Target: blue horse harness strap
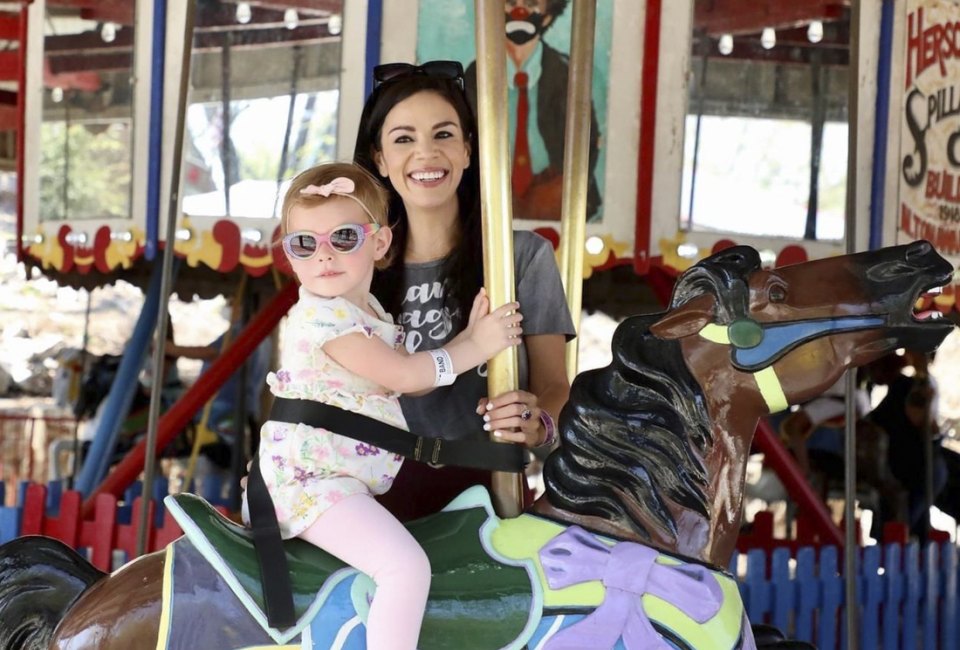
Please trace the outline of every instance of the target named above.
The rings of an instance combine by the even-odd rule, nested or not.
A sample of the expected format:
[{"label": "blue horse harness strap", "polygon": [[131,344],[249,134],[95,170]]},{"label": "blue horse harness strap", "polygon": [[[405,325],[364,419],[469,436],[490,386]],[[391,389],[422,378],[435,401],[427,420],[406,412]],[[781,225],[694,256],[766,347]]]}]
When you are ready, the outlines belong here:
[{"label": "blue horse harness strap", "polygon": [[885,319],[877,316],[852,316],[847,317],[801,320],[783,323],[761,324],[762,335],[756,344],[748,347],[734,346],[732,358],[735,365],[744,370],[753,371],[770,365],[793,349],[811,340],[830,334],[868,329],[883,326]]}]

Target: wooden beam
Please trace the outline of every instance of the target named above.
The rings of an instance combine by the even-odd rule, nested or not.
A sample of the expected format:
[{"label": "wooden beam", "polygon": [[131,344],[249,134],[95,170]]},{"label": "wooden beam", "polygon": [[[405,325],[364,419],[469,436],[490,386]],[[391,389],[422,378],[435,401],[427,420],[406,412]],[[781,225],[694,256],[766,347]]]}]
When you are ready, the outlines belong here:
[{"label": "wooden beam", "polygon": [[19,110],[17,106],[13,105],[0,104],[0,131],[16,131],[19,127]]},{"label": "wooden beam", "polygon": [[814,20],[833,21],[843,18],[851,0],[791,0],[787,2],[780,0],[701,0],[695,4],[694,15],[694,28],[712,35],[729,34],[757,33],[768,27],[779,29],[803,26]]},{"label": "wooden beam", "polygon": [[132,26],[135,21],[135,11],[132,5],[124,7],[118,6],[112,6],[85,8],[80,9],[80,18],[97,22],[112,22],[127,26]]},{"label": "wooden beam", "polygon": [[65,9],[79,10],[80,17],[101,22],[116,22],[126,25],[134,24],[135,8],[135,0],[47,0],[48,9],[66,8]]},{"label": "wooden beam", "polygon": [[68,34],[56,36],[46,36],[44,40],[44,50],[47,55],[79,55],[84,56],[92,54],[106,54],[132,51],[134,40],[134,29],[120,29],[116,34],[115,40],[109,43],[105,42],[97,31],[90,31],[74,34]]},{"label": "wooden beam", "polygon": [[44,62],[43,81],[45,88],[50,88],[59,87],[65,90],[70,89],[75,89],[83,91],[92,92],[98,90],[102,84],[100,76],[97,72],[86,71],[56,74],[52,71],[49,58],[45,58]]},{"label": "wooden beam", "polygon": [[[845,22],[833,22],[824,24],[824,32],[822,40],[815,44],[809,41],[806,28],[781,29],[776,31],[776,44],[773,50],[787,50],[795,48],[806,50],[849,50],[850,44],[849,26]],[[757,47],[760,41],[760,32],[734,35],[735,50],[729,56],[736,58],[759,58],[766,59],[766,50]],[[709,55],[717,54],[719,35],[706,35],[696,32],[693,37],[693,56],[704,52],[703,47],[707,47]],[[749,48],[745,44],[752,44]]]},{"label": "wooden beam", "polygon": [[[292,45],[303,45],[327,41],[332,42],[340,40],[340,35],[335,36],[330,34],[326,24],[322,24],[289,30],[285,28],[273,29],[243,30],[231,33],[232,37],[231,45],[232,49],[240,49],[274,47],[288,47]],[[195,35],[193,48],[195,52],[205,52],[220,51],[223,46],[224,34],[217,32],[202,32]]]},{"label": "wooden beam", "polygon": [[88,8],[104,8],[108,7],[117,8],[128,7],[132,8],[135,4],[135,0],[47,0],[46,4],[48,8],[56,8],[54,7],[79,9]]},{"label": "wooden beam", "polygon": [[0,15],[0,40],[15,41],[19,40],[20,28],[20,19],[18,14],[4,13]]},{"label": "wooden beam", "polygon": [[21,61],[19,51],[15,50],[8,50],[4,51],[0,51],[0,81],[15,81],[19,80]]},{"label": "wooden beam", "polygon": [[[260,16],[261,20],[257,22],[252,20],[246,24],[241,24],[234,22],[216,22],[212,21],[205,25],[197,24],[195,28],[195,34],[206,33],[243,32],[261,30],[280,30],[295,31],[288,29],[281,14],[274,12],[265,12]],[[299,19],[297,29],[314,26],[324,26],[329,24],[329,17],[305,17]]]},{"label": "wooden beam", "polygon": [[810,42],[807,34],[808,30],[806,26],[799,28],[777,30],[776,37],[777,47],[783,46],[792,47],[790,46],[813,48],[832,48],[849,49],[850,43],[849,24],[845,22],[826,22],[824,26],[824,32],[822,40],[815,44]]},{"label": "wooden beam", "polygon": [[[762,47],[758,40],[750,41],[735,38],[733,51],[728,55],[721,55],[714,44],[707,53],[708,59],[727,60],[749,60],[758,62],[809,65],[813,51],[812,47],[786,47],[779,44],[774,48],[767,50]],[[822,51],[820,55],[822,65],[829,66],[849,66],[849,50],[841,48],[830,48]],[[700,58],[695,53],[693,58]]]},{"label": "wooden beam", "polygon": [[132,70],[133,56],[131,52],[120,52],[75,56],[48,56],[49,69],[52,74],[57,75],[90,72],[125,70]]},{"label": "wooden beam", "polygon": [[220,27],[229,27],[235,29],[255,29],[264,24],[283,24],[283,10],[257,7],[251,7],[251,18],[247,23],[241,24],[236,19],[236,5],[227,3],[201,5],[198,9],[195,25],[195,31],[205,31]]},{"label": "wooden beam", "polygon": [[[282,12],[289,8],[293,8],[302,14],[322,14],[320,15],[339,14],[343,11],[342,7],[345,0],[248,0],[251,7],[260,7],[266,9],[272,9]],[[236,4],[239,0],[229,0],[231,3]]]}]

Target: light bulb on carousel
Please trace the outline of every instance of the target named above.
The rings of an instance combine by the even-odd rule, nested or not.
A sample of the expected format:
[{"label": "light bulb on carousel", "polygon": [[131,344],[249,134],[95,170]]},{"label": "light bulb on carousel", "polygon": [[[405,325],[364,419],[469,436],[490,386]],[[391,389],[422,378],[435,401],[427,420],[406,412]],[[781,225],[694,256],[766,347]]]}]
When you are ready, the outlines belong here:
[{"label": "light bulb on carousel", "polygon": [[334,36],[339,35],[342,31],[342,18],[340,14],[334,14],[330,16],[327,24],[329,33]]},{"label": "light bulb on carousel", "polygon": [[763,28],[760,41],[763,48],[769,50],[773,48],[776,44],[776,31],[771,27]]},{"label": "light bulb on carousel", "polygon": [[822,22],[818,20],[811,22],[808,28],[807,35],[809,42],[815,44],[821,42],[824,36],[824,27]]},{"label": "light bulb on carousel", "polygon": [[107,43],[111,43],[115,41],[117,33],[117,24],[110,21],[103,23],[100,34],[103,41]]},{"label": "light bulb on carousel", "polygon": [[732,34],[722,34],[718,42],[718,50],[722,56],[727,56],[733,52],[734,42]]},{"label": "light bulb on carousel", "polygon": [[252,10],[249,2],[238,2],[237,4],[235,17],[237,22],[241,24],[245,24],[249,23],[252,17]]}]

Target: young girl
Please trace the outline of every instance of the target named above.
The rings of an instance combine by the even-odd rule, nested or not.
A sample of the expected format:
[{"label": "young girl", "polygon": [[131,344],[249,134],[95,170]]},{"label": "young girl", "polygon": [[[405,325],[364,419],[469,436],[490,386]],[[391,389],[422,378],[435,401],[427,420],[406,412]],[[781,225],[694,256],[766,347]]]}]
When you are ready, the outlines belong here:
[{"label": "young girl", "polygon": [[[284,199],[281,226],[283,249],[301,286],[299,301],[291,310],[286,325],[280,369],[266,379],[276,397],[319,401],[407,429],[397,398],[399,393],[425,391],[453,380],[457,374],[479,365],[507,347],[518,345],[522,332],[517,303],[510,303],[490,313],[488,300],[482,290],[475,299],[466,330],[440,350],[407,355],[402,346],[402,332],[369,291],[375,265],[384,262],[392,237],[386,222],[387,194],[372,175],[352,164],[332,163],[312,168],[295,178]],[[328,430],[268,420],[260,431],[259,466],[275,506],[282,537],[301,537],[369,575],[378,587],[367,619],[367,648],[413,650],[416,646],[430,583],[430,566],[424,552],[407,530],[372,497],[389,490],[403,458]]]}]

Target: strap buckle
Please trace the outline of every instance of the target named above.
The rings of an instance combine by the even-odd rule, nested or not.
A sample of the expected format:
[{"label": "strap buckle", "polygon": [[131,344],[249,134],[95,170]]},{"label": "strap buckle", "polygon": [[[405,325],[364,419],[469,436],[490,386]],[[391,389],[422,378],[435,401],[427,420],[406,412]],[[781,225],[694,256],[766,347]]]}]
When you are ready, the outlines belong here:
[{"label": "strap buckle", "polygon": [[432,448],[430,454],[430,461],[425,461],[423,453],[423,445],[424,437],[418,436],[415,444],[413,456],[414,460],[426,463],[433,466],[440,466],[440,456],[443,439],[439,438],[431,438],[432,444]]}]

